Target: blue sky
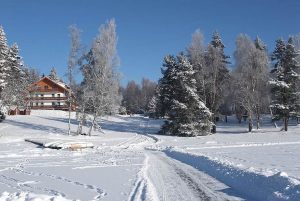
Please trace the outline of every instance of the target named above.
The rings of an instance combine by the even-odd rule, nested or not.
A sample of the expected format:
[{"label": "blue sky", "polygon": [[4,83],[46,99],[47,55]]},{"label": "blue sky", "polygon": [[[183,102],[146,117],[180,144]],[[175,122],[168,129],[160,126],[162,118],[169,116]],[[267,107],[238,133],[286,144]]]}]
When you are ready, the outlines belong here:
[{"label": "blue sky", "polygon": [[89,46],[98,31],[99,26],[111,18],[115,18],[117,24],[118,44],[118,51],[121,61],[119,68],[122,74],[122,84],[126,84],[128,80],[140,81],[143,76],[156,81],[160,76],[160,69],[163,57],[167,54],[175,54],[183,50],[189,43],[193,32],[198,28],[204,33],[206,43],[210,41],[212,33],[217,30],[221,35],[226,48],[226,53],[231,56],[234,50],[236,36],[240,33],[245,33],[254,38],[257,34],[266,44],[271,52],[273,49],[275,40],[280,37],[286,38],[290,35],[300,33],[300,1],[296,0],[283,1],[279,0],[253,0],[249,1],[235,0],[212,0],[208,1],[192,0],[118,0],[109,0],[105,1],[97,0],[0,0],[0,23],[6,32],[9,44],[17,42],[21,50],[21,54],[26,64],[39,69],[41,73],[48,74],[52,66],[56,67],[61,77],[66,70],[67,58],[69,53],[70,45],[68,33],[68,26],[75,23],[82,31],[82,42]]}]

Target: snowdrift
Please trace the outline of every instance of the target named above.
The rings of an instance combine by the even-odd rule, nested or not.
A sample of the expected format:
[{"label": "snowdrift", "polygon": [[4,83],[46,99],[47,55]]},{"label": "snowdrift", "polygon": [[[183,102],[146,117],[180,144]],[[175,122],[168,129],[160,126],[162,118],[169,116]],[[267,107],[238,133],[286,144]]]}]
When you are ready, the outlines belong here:
[{"label": "snowdrift", "polygon": [[70,149],[74,150],[88,148],[92,148],[95,146],[91,143],[84,142],[78,141],[66,141],[58,140],[40,139],[25,139],[26,142],[30,142],[37,145],[42,146],[46,148],[59,149]]},{"label": "snowdrift", "polygon": [[256,172],[249,170],[244,170],[219,162],[221,161],[213,160],[204,156],[188,153],[181,150],[176,150],[168,149],[164,151],[168,156],[187,164],[192,166],[200,170],[205,172],[211,176],[233,188],[239,192],[243,197],[251,200],[280,201],[286,200],[293,201],[300,201],[300,181],[297,180],[290,177],[284,172],[279,172],[271,176],[260,174]]}]

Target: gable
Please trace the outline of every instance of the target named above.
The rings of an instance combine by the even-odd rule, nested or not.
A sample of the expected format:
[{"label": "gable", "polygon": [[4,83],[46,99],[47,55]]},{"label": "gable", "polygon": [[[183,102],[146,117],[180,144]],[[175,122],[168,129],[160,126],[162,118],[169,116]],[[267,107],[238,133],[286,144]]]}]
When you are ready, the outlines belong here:
[{"label": "gable", "polygon": [[56,83],[50,79],[46,77],[43,78],[30,86],[30,91],[34,91],[38,90],[49,91],[56,90],[60,92],[64,93],[67,89],[60,85]]}]

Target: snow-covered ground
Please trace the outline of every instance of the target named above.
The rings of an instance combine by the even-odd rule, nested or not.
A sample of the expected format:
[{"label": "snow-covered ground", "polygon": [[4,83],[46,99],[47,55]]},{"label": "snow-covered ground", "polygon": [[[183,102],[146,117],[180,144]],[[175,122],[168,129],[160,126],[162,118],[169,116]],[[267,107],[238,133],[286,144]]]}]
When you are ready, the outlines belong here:
[{"label": "snow-covered ground", "polygon": [[[94,132],[93,137],[83,136],[67,136],[67,113],[60,111],[35,111],[29,116],[9,116],[4,122],[0,123],[0,200],[126,200],[130,201],[145,200],[168,200],[172,201],[181,200],[300,200],[300,127],[293,125],[287,133],[279,132],[279,128],[274,128],[266,117],[261,130],[247,133],[247,124],[238,125],[233,118],[227,123],[220,123],[217,134],[203,137],[189,138],[155,135],[162,121],[153,120],[139,116],[119,116],[103,118],[101,125],[106,133]],[[93,144],[94,148],[78,151],[47,149],[25,141],[24,138],[43,139],[66,142],[73,141]],[[76,132],[77,124],[73,119],[72,124],[72,130]]]}]

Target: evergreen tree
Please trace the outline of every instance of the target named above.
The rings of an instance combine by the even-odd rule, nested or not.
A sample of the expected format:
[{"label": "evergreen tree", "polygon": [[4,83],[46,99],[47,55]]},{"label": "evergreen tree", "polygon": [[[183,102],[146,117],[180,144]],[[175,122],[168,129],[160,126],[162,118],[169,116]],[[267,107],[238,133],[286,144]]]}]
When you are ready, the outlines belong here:
[{"label": "evergreen tree", "polygon": [[299,97],[296,85],[300,75],[296,72],[299,68],[299,62],[297,62],[296,58],[299,54],[295,49],[295,48],[290,37],[287,44],[281,39],[277,40],[275,49],[272,55],[272,59],[275,63],[273,72],[275,77],[270,81],[273,98],[272,102],[271,107],[273,111],[273,115],[274,120],[283,119],[284,123],[284,130],[287,131],[289,118],[296,116],[299,110]]},{"label": "evergreen tree", "polygon": [[163,77],[159,80],[158,85],[158,90],[157,88],[158,95],[157,106],[159,106],[156,111],[157,111],[157,116],[162,117],[166,116],[168,111],[170,111],[170,107],[173,96],[174,95],[175,81],[174,79],[177,65],[176,64],[176,60],[174,56],[170,55],[169,55],[164,58],[163,66],[161,70]]},{"label": "evergreen tree", "polygon": [[[227,60],[229,57],[225,55],[224,50],[225,47],[219,35],[216,31],[213,35],[212,40],[209,46],[208,46],[205,58],[206,62],[205,69],[206,67],[206,76],[205,80],[206,80],[205,86],[206,90],[205,91],[206,103],[205,103],[212,113],[212,120],[215,124],[216,118],[219,112],[219,109],[224,100],[225,90],[228,86],[229,82],[229,71],[227,68],[227,64],[230,64]],[[214,124],[212,131],[214,134],[216,131],[216,127]]]},{"label": "evergreen tree", "polygon": [[195,72],[187,57],[183,54],[177,55],[176,64],[176,68],[173,68],[174,72],[172,78],[172,95],[169,99],[170,103],[170,109],[168,112],[168,120],[162,128],[162,132],[166,134],[172,135],[183,136],[188,136],[207,135],[210,131],[212,123],[210,122],[211,114],[208,109],[198,96],[197,91],[195,76]]},{"label": "evergreen tree", "polygon": [[5,33],[2,26],[0,26],[0,93],[6,85],[7,83],[7,79],[6,79],[8,75],[10,68],[9,70],[8,60],[7,62],[9,55],[9,48],[7,44],[7,41]]},{"label": "evergreen tree", "polygon": [[23,63],[21,58],[19,55],[19,49],[17,45],[18,44],[13,44],[13,46],[9,49],[9,53],[8,64],[10,68],[8,79],[8,83],[6,87],[5,86],[5,90],[9,95],[9,102],[6,104],[9,105],[20,106],[25,104],[24,101],[24,94],[26,90],[27,92],[26,88],[29,84],[26,79],[25,74],[23,67]]}]

